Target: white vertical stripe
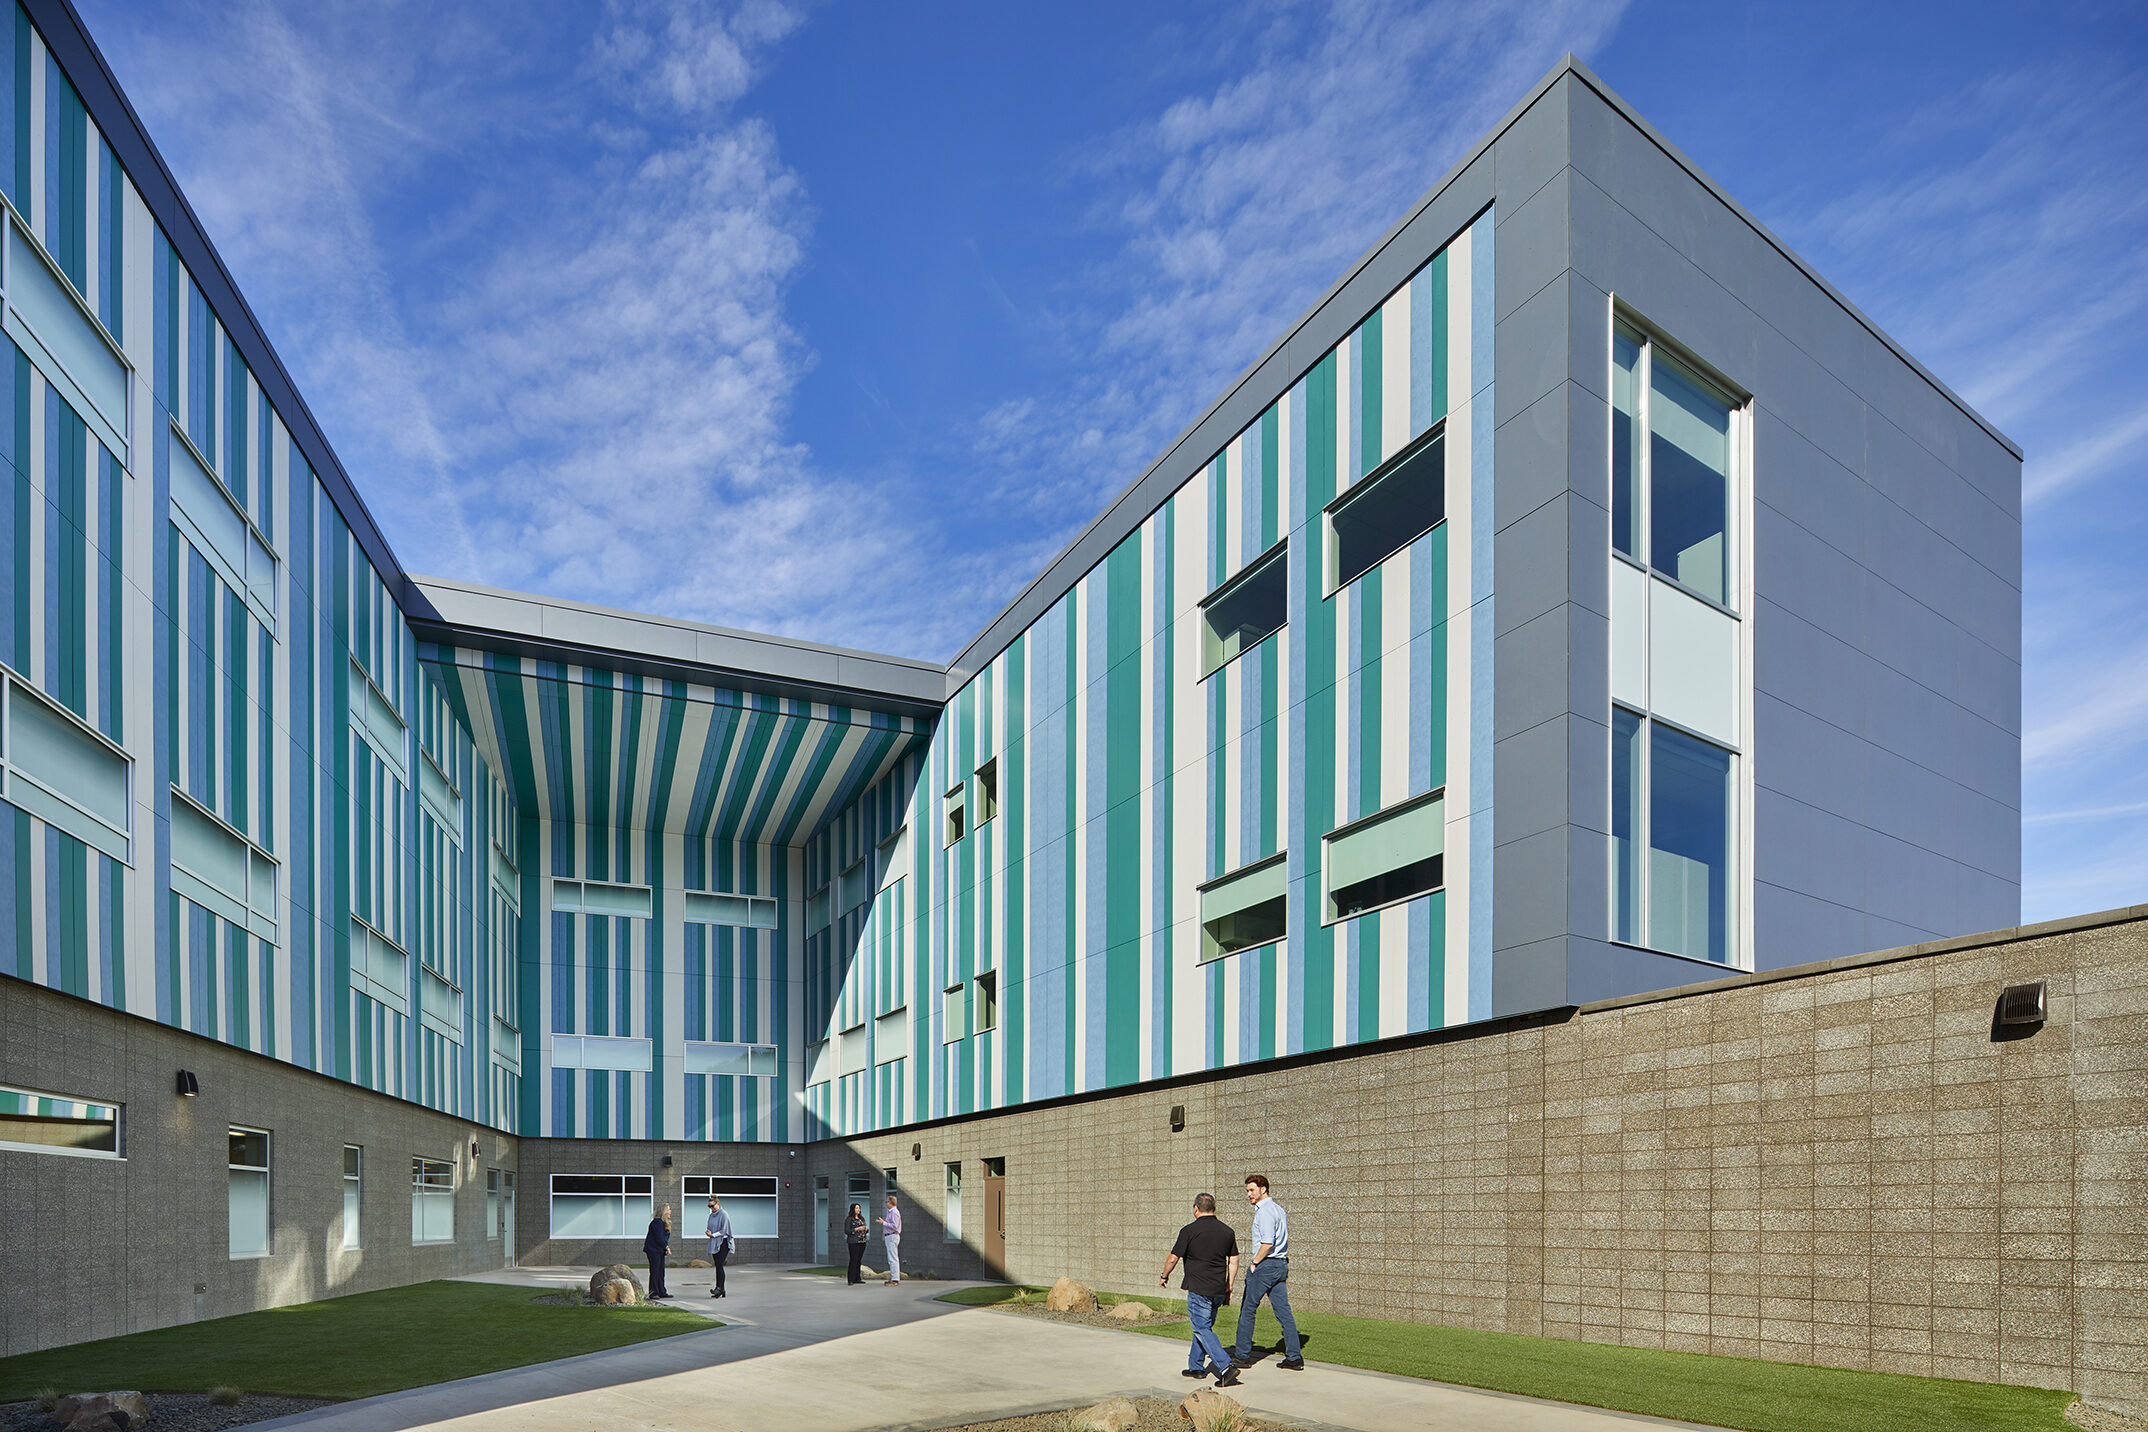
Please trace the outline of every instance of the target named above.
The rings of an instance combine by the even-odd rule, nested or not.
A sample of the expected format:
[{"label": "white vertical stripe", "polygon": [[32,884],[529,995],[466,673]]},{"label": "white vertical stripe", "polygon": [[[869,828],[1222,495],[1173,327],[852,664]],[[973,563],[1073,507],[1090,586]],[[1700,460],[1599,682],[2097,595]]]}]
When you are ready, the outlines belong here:
[{"label": "white vertical stripe", "polygon": [[1448,1024],[1464,1023],[1468,1019],[1470,902],[1468,872],[1470,828],[1471,589],[1471,405],[1471,308],[1470,303],[1471,235],[1464,231],[1448,248],[1448,387],[1451,408],[1443,447],[1448,499],[1447,688],[1446,902],[1444,1011]]}]

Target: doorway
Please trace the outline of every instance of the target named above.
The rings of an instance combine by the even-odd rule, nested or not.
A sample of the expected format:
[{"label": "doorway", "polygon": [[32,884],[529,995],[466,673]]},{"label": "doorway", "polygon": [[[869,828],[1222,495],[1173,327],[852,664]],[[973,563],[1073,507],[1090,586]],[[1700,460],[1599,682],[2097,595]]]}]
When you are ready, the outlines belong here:
[{"label": "doorway", "polygon": [[984,1227],[980,1240],[986,1277],[1003,1281],[1007,1279],[1005,1178],[1005,1158],[986,1158],[984,1162]]},{"label": "doorway", "polygon": [[829,1223],[830,1181],[827,1176],[817,1176],[814,1181],[813,1202],[814,1233],[813,1238],[813,1256],[817,1266],[825,1266],[829,1255]]}]

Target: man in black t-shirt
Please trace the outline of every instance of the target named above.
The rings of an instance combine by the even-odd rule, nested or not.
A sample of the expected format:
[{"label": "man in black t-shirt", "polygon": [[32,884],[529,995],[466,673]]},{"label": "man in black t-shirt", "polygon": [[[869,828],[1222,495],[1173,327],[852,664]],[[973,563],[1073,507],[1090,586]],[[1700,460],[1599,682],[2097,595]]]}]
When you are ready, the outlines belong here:
[{"label": "man in black t-shirt", "polygon": [[1217,1308],[1228,1306],[1238,1267],[1238,1250],[1234,1231],[1215,1216],[1216,1203],[1212,1194],[1202,1193],[1195,1198],[1195,1219],[1180,1230],[1158,1283],[1167,1288],[1171,1270],[1184,1261],[1183,1283],[1193,1334],[1185,1377],[1206,1378],[1212,1365],[1218,1387],[1232,1386],[1241,1380],[1213,1327]]}]

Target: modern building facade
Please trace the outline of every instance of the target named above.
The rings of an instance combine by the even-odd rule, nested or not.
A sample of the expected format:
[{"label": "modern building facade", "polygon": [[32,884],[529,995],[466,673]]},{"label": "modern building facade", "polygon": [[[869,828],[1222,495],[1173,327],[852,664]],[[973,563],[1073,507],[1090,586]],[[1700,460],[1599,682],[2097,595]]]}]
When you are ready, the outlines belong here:
[{"label": "modern building facade", "polygon": [[1083,1119],[1175,1085],[1499,1030],[1575,1006],[2014,924],[2019,914],[2020,454],[1577,64],[1562,63],[946,667],[412,576],[400,567],[66,0],[22,0],[0,72],[11,403],[3,410],[14,497],[0,514],[4,742],[0,742],[0,1268],[40,1266],[86,1204],[135,1229],[148,1199],[186,1208],[186,1234],[128,1246],[124,1296],[57,1318],[28,1298],[0,1309],[0,1352],[503,1263],[627,1257],[652,1206],[722,1192],[755,1258],[812,1258],[845,1203],[905,1187],[942,1221],[950,1267],[999,1267],[1007,1181],[1051,1176],[1000,1156],[880,1166],[904,1130],[1026,1109]]}]

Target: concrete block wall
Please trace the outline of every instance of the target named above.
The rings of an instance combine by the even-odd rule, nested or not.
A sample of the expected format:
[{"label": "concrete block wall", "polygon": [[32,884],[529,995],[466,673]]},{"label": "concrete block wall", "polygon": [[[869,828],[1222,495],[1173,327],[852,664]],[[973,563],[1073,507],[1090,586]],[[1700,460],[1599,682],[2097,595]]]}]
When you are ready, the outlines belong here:
[{"label": "concrete block wall", "polygon": [[[485,1170],[517,1168],[514,1137],[243,1050],[8,977],[0,977],[0,1085],[123,1105],[120,1160],[0,1149],[0,1283],[15,1291],[0,1303],[0,1356],[503,1266],[505,1241],[486,1236]],[[234,1123],[271,1132],[271,1252],[263,1258],[229,1256],[228,1131]],[[412,1246],[412,1156],[454,1161],[456,1184],[453,1242]],[[362,1146],[361,1250],[343,1249],[344,1145]],[[176,1073],[183,1068],[198,1076],[198,1097],[176,1096]]]},{"label": "concrete block wall", "polygon": [[775,1176],[778,1189],[778,1236],[774,1239],[742,1239],[729,1263],[805,1264],[811,1257],[811,1192],[805,1145],[526,1138],[521,1141],[522,1196],[517,1208],[519,1263],[527,1265],[601,1266],[612,1263],[645,1264],[642,1245],[647,1225],[637,1226],[623,1239],[552,1239],[550,1229],[549,1192],[552,1174],[644,1174],[652,1176],[655,1205],[672,1204],[674,1212],[672,1269],[702,1255],[707,1208],[698,1196],[689,1202],[682,1193],[682,1180],[689,1176]]}]

